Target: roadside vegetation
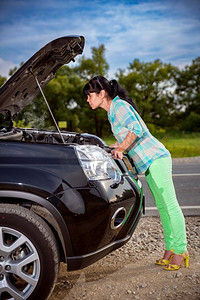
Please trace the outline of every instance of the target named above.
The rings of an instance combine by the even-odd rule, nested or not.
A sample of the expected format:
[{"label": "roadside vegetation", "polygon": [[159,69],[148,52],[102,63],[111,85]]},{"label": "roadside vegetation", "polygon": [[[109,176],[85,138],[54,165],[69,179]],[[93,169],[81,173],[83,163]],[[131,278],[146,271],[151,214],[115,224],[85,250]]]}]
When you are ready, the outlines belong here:
[{"label": "roadside vegetation", "polygon": [[[158,60],[151,62],[142,62],[135,58],[126,68],[117,70],[114,76],[127,91],[129,95],[136,103],[139,109],[141,115],[150,130],[171,152],[173,157],[200,156],[200,56],[192,61],[191,65],[185,66],[182,70],[170,64],[166,64]],[[84,85],[91,77],[98,74],[103,76],[108,77],[109,66],[105,56],[105,48],[103,44],[97,48],[93,47],[91,50],[91,58],[85,58],[84,55],[78,58],[75,64],[71,63],[62,67],[44,89],[46,97],[57,121],[66,121],[67,127],[60,129],[64,130],[78,132],[86,132],[95,134],[101,137],[109,144],[113,143],[112,135],[106,112],[101,109],[91,110],[82,91]],[[41,95],[38,95],[18,116],[15,122],[15,126],[20,126],[55,129],[54,125]],[[0,75],[0,86],[8,79]],[[17,67],[9,71],[11,76],[17,69]]]}]

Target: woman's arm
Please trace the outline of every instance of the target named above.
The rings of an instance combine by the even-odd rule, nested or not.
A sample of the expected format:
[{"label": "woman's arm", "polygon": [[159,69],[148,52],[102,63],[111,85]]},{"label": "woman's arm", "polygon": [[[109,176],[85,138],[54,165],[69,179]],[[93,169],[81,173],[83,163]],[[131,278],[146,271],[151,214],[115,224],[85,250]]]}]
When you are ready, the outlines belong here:
[{"label": "woman's arm", "polygon": [[116,158],[118,158],[122,159],[123,155],[123,152],[135,141],[137,137],[134,133],[130,132],[129,131],[126,137],[123,141],[123,142],[119,144],[116,148],[111,151],[112,155]]}]

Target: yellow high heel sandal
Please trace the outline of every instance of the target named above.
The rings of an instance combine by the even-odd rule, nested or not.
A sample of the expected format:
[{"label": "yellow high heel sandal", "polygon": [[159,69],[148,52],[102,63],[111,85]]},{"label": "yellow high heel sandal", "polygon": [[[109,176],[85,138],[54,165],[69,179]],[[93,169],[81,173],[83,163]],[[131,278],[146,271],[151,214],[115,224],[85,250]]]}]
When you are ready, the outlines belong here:
[{"label": "yellow high heel sandal", "polygon": [[[156,260],[155,264],[157,265],[161,265],[163,266],[169,264],[174,254],[174,250],[173,249],[171,250],[165,250],[165,251],[164,255],[162,259]],[[169,259],[165,259],[164,257],[167,257],[168,255],[169,257]],[[173,252],[170,254],[170,257],[169,254],[169,252]]]},{"label": "yellow high heel sandal", "polygon": [[[183,261],[185,262],[185,266],[186,268],[189,267],[189,253],[187,252],[183,254],[174,254],[173,258],[171,262],[171,263],[168,264],[163,267],[166,270],[172,271],[175,270],[179,270]],[[177,264],[173,264],[173,260],[176,261],[174,260],[178,257],[176,256],[182,257],[182,259],[178,265]]]}]

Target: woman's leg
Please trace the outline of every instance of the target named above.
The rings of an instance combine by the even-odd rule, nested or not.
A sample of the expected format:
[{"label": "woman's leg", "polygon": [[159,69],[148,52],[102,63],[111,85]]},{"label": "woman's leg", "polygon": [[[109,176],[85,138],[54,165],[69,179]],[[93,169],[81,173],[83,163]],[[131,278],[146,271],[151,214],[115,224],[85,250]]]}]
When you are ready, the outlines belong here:
[{"label": "woman's leg", "polygon": [[146,173],[146,179],[152,193],[154,197],[156,205],[159,211],[163,229],[166,247],[166,250],[174,249],[174,252],[178,254],[185,253],[187,245],[185,225],[184,217],[177,200],[173,183],[172,178],[172,164],[171,157],[156,159],[151,165]]},{"label": "woman's leg", "polygon": [[161,199],[160,201],[160,197],[159,192],[155,186],[154,181],[150,173],[148,172],[146,172],[146,180],[152,194],[154,198],[156,206],[157,206],[159,213],[163,229],[164,238],[165,240],[165,248],[166,250],[170,250],[174,249],[173,241],[173,237],[170,219],[166,208],[165,205]]}]

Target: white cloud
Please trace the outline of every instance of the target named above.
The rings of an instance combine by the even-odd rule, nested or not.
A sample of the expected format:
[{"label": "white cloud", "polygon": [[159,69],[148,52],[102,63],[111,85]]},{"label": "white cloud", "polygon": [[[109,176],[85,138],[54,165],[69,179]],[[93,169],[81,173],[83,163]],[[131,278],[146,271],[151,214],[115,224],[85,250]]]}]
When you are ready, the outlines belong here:
[{"label": "white cloud", "polygon": [[[85,36],[86,40],[84,55],[89,56],[91,47],[97,47],[103,43],[106,49],[106,58],[110,66],[112,72],[117,71],[117,68],[125,68],[133,59],[138,58],[143,61],[151,61],[156,59],[160,59],[164,62],[182,66],[189,63],[199,55],[200,51],[200,20],[196,12],[199,5],[197,0],[190,0],[190,4],[189,8],[186,0],[168,1],[160,1],[156,0],[148,1],[138,1],[138,3],[122,1],[94,1],[87,0],[83,2],[79,1],[60,0],[56,2],[53,0],[41,3],[41,8],[45,11],[51,8],[54,13],[49,20],[48,12],[41,19],[41,11],[37,14],[34,10],[36,7],[35,1],[28,1],[33,13],[27,17],[25,13],[18,18],[10,18],[10,22],[0,26],[1,34],[0,57],[11,64],[16,65],[26,60],[47,43],[55,38],[66,35],[79,34]],[[27,7],[26,1],[18,1],[22,8]],[[11,3],[11,0],[6,0]]]}]

